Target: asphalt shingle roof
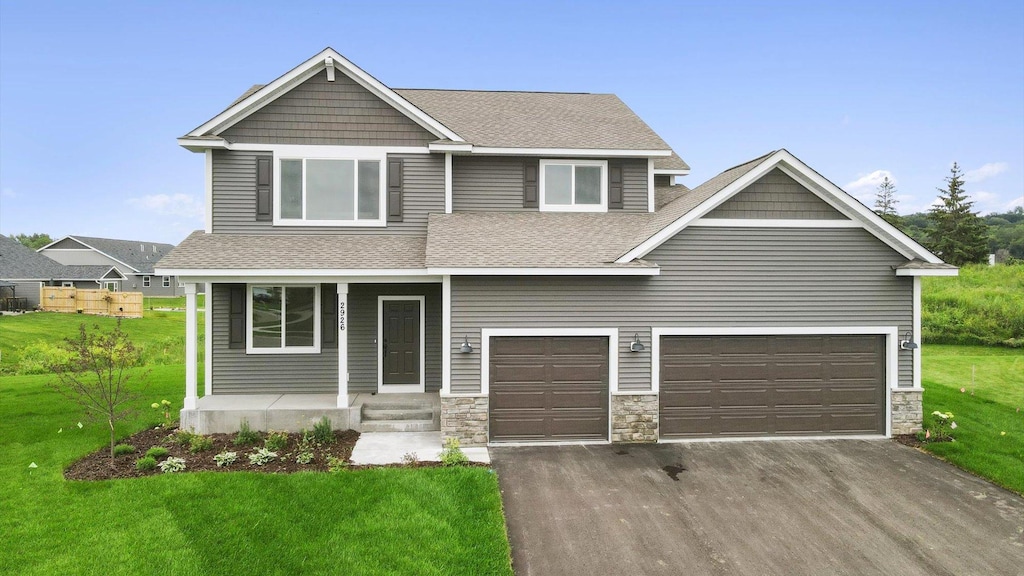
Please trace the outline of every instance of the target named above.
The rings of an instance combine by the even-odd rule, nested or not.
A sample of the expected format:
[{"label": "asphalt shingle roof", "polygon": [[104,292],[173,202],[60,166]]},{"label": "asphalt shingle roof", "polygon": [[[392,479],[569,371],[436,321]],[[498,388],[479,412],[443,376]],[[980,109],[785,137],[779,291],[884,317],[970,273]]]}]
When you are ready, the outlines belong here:
[{"label": "asphalt shingle roof", "polygon": [[9,280],[15,279],[22,280],[47,280],[61,278],[66,272],[64,266],[49,258],[30,249],[13,238],[0,234],[0,279]]},{"label": "asphalt shingle roof", "polygon": [[652,150],[670,150],[669,146],[614,94],[406,89],[395,89],[397,93],[475,146],[495,147]]},{"label": "asphalt shingle roof", "polygon": [[339,269],[424,269],[426,238],[390,235],[262,235],[209,234],[196,230],[158,263],[159,267],[165,269]]},{"label": "asphalt shingle roof", "polygon": [[654,170],[689,170],[690,168],[688,164],[684,161],[673,151],[670,157],[657,157],[653,159]]},{"label": "asphalt shingle roof", "polygon": [[142,241],[113,239],[79,236],[70,236],[70,237],[96,249],[119,261],[123,262],[142,273],[152,274],[155,263],[172,250],[175,245]]}]

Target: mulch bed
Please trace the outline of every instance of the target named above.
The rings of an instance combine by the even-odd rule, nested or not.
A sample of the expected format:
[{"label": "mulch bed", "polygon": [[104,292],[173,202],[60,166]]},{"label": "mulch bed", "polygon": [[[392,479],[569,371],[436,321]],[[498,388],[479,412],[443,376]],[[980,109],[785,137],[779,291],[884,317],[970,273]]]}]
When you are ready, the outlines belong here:
[{"label": "mulch bed", "polygon": [[[228,472],[233,471],[248,471],[268,473],[291,473],[303,471],[328,471],[328,457],[334,457],[348,462],[359,433],[351,430],[334,431],[334,442],[314,450],[314,459],[308,464],[296,463],[297,448],[302,436],[298,433],[290,433],[285,449],[277,451],[278,457],[262,466],[250,464],[248,454],[262,447],[264,443],[250,446],[235,446],[234,441],[237,434],[212,434],[208,436],[213,442],[213,448],[197,453],[191,453],[188,446],[180,446],[172,441],[176,429],[155,428],[142,431],[121,440],[117,444],[128,444],[135,448],[134,452],[116,457],[112,463],[108,445],[75,462],[65,470],[64,477],[70,480],[101,480],[142,477],[163,474],[160,469],[141,471],[135,469],[136,460],[143,457],[148,449],[155,446],[162,446],[168,450],[168,457],[178,457],[186,460],[186,469],[182,473],[202,471]],[[229,466],[217,467],[214,456],[224,451],[237,452],[237,460]]]},{"label": "mulch bed", "polygon": [[920,440],[916,434],[903,434],[901,435],[893,435],[892,439],[901,444],[915,448],[922,449],[927,444],[939,442],[950,442],[954,440],[951,438]]}]

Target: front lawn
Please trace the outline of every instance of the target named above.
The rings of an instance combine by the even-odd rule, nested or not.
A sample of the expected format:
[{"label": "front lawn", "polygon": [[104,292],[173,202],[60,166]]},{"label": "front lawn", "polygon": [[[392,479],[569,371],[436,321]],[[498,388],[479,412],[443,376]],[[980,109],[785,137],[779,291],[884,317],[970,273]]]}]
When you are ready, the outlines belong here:
[{"label": "front lawn", "polygon": [[929,443],[924,446],[926,450],[956,465],[1024,495],[1024,351],[1003,348],[935,345],[926,345],[923,350],[924,424],[930,424],[932,411],[952,412],[958,427],[954,432],[955,442]]},{"label": "front lawn", "polygon": [[[244,472],[161,475],[138,479],[74,483],[61,476],[64,466],[107,443],[105,426],[82,419],[78,408],[46,387],[48,374],[0,377],[0,529],[5,543],[0,547],[0,574],[245,574],[511,574],[509,551],[496,476],[486,468],[369,469],[327,473],[268,474]],[[117,431],[123,436],[160,420],[147,404],[167,398],[180,407],[184,373],[182,365],[154,366],[142,416]],[[36,330],[5,317],[1,327],[4,351],[17,348],[14,333],[36,335]],[[133,321],[140,337],[162,333],[158,321],[147,327],[145,319]],[[45,325],[55,318],[36,313],[15,320],[34,318]]]}]

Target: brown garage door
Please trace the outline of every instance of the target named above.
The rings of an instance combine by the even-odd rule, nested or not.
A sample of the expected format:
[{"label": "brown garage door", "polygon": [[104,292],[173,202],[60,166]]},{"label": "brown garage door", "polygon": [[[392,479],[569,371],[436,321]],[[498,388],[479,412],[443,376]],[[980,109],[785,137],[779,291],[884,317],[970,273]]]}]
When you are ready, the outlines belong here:
[{"label": "brown garage door", "polygon": [[489,428],[491,441],[526,441],[607,440],[608,426],[608,337],[490,337]]},{"label": "brown garage door", "polygon": [[660,425],[662,438],[727,436],[885,434],[884,335],[815,336],[664,336],[661,341],[660,378]]}]

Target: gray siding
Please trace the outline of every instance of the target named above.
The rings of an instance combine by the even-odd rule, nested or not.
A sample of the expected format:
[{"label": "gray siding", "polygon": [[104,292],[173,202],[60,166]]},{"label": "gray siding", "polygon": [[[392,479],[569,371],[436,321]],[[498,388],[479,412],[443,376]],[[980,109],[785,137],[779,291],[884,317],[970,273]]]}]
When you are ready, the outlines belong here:
[{"label": "gray siding", "polygon": [[779,169],[775,169],[764,176],[707,214],[707,218],[783,219],[847,219],[846,217]]},{"label": "gray siding", "polygon": [[343,74],[337,72],[335,82],[327,82],[326,71],[321,71],[268,105],[221,133],[228,140],[234,142],[327,145],[388,146],[423,146],[438,138]]},{"label": "gray siding", "polygon": [[[453,176],[452,189],[453,211],[537,211],[537,208],[523,208],[524,175],[522,158],[509,157],[489,157],[455,156],[453,160]],[[647,212],[648,208],[647,181],[647,159],[626,159],[621,161],[623,166],[623,211]]]},{"label": "gray siding", "polygon": [[[693,228],[684,230],[645,258],[661,265],[661,276],[643,278],[615,277],[536,277],[530,278],[454,277],[452,283],[452,392],[460,393],[479,392],[480,354],[458,354],[458,344],[467,333],[475,350],[479,350],[481,328],[543,328],[615,327],[619,329],[620,390],[647,390],[650,385],[650,327],[767,326],[898,326],[901,333],[912,325],[912,278],[895,276],[892,266],[906,260],[862,229]],[[900,386],[911,386],[911,354],[900,352]],[[629,343],[637,332],[648,351],[629,353]]]},{"label": "gray siding", "polygon": [[84,250],[78,249],[64,249],[49,248],[40,253],[59,263],[67,265],[104,265],[117,267],[122,273],[126,274],[131,271],[124,265],[98,252],[88,249]]},{"label": "gray siding", "polygon": [[[338,349],[323,349],[321,354],[281,355],[247,355],[244,349],[229,349],[228,344],[228,286],[214,284],[212,302],[213,344],[213,394],[293,393],[337,393]],[[377,391],[377,296],[382,295],[396,295],[425,296],[425,381],[427,391],[439,391],[441,379],[441,293],[440,284],[350,284],[348,299],[348,342],[349,392],[373,393]],[[331,290],[333,285],[324,285],[322,290]]]},{"label": "gray siding", "polygon": [[[40,294],[43,283],[39,281],[23,281],[19,282],[12,282],[14,285],[14,296],[20,298],[27,298],[27,308],[34,308],[40,304]],[[9,290],[4,289],[4,295],[9,295]],[[94,282],[91,287],[94,289],[98,287]]]},{"label": "gray siding", "polygon": [[[68,249],[75,250],[91,250],[91,249],[77,241],[69,238],[65,238],[48,247],[46,250]],[[43,253],[46,253],[45,249]]]},{"label": "gray siding", "polygon": [[215,151],[213,158],[213,233],[264,234],[280,233],[291,234],[403,234],[426,235],[427,215],[432,212],[443,213],[445,208],[444,187],[444,155],[412,154],[390,154],[388,158],[403,158],[404,211],[403,222],[391,222],[385,227],[353,227],[273,226],[273,221],[256,221],[256,157],[268,157],[270,153],[227,151]]},{"label": "gray siding", "polygon": [[354,392],[376,392],[378,380],[377,368],[378,295],[391,295],[425,296],[425,324],[424,328],[425,340],[425,383],[427,392],[439,390],[441,381],[441,290],[439,284],[350,284],[348,300],[349,334],[349,391]]},{"label": "gray siding", "polygon": [[229,329],[229,288],[224,285],[214,285],[212,302],[207,303],[207,308],[212,308],[212,394],[302,393],[338,393],[338,350],[326,349],[319,354],[299,354],[247,355],[245,349],[232,349],[228,347]]}]

